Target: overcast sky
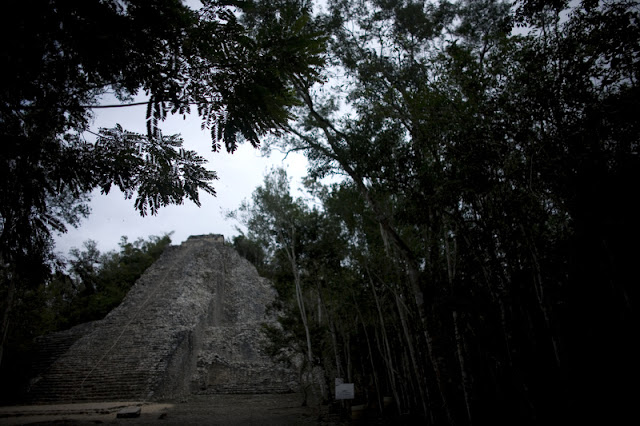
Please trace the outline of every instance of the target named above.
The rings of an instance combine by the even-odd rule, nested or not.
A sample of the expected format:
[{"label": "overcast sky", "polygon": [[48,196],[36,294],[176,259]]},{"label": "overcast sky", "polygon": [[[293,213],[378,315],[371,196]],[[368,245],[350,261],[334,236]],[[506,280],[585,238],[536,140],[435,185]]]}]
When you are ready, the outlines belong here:
[{"label": "overcast sky", "polygon": [[[285,155],[274,150],[268,158],[248,144],[244,144],[233,154],[222,152],[214,154],[211,150],[211,140],[209,130],[201,130],[199,117],[194,113],[184,121],[181,116],[170,116],[160,126],[164,135],[182,134],[185,149],[193,149],[209,161],[207,168],[216,171],[219,179],[213,183],[217,193],[216,197],[200,192],[201,208],[187,200],[181,205],[162,208],[156,216],[141,217],[134,209],[134,199],[126,200],[121,192],[114,187],[108,195],[102,195],[99,190],[94,192],[90,205],[92,212],[88,219],[83,220],[78,228],[69,228],[67,233],[56,237],[56,251],[66,255],[71,247],[81,248],[84,241],[91,239],[97,241],[100,251],[116,250],[121,236],[126,236],[131,240],[172,232],[172,244],[179,244],[192,235],[213,233],[222,234],[228,239],[237,233],[236,228],[240,224],[225,218],[225,211],[237,209],[242,201],[251,197],[253,190],[262,183],[264,175],[273,167],[285,167],[290,178],[292,190],[296,196],[303,196],[301,181],[306,174],[307,162],[302,154]],[[95,118],[91,131],[97,132],[100,127],[114,127],[116,123],[121,124],[124,129],[146,134],[145,117],[146,105],[132,107],[94,110]],[[199,0],[185,0],[186,4],[194,9],[201,8]],[[325,7],[326,0],[317,0],[314,8],[317,12]],[[119,103],[112,97],[105,97],[102,105]],[[134,101],[145,101],[146,97],[139,97]],[[87,139],[95,139],[92,135],[87,135]]]},{"label": "overcast sky", "polygon": [[[94,192],[90,205],[92,212],[88,219],[84,220],[77,229],[70,228],[67,233],[56,237],[56,251],[66,255],[71,247],[81,248],[83,242],[89,239],[97,241],[100,251],[116,250],[121,236],[126,236],[131,240],[172,232],[172,244],[179,244],[191,235],[215,233],[222,234],[227,238],[238,233],[234,228],[240,224],[225,218],[225,211],[237,209],[243,199],[249,199],[254,189],[262,183],[265,173],[274,166],[287,168],[292,188],[301,187],[301,179],[306,173],[307,161],[301,154],[291,154],[284,160],[285,155],[274,150],[269,158],[262,157],[261,152],[244,143],[233,155],[225,152],[212,153],[210,131],[200,129],[200,121],[196,113],[184,120],[181,116],[169,116],[161,126],[164,135],[180,133],[184,140],[184,148],[195,150],[209,161],[207,168],[217,172],[219,179],[213,183],[217,193],[216,197],[200,192],[201,208],[189,201],[181,205],[162,208],[156,216],[141,217],[134,209],[134,199],[126,200],[121,192],[114,187],[108,195],[101,195],[99,190]],[[146,134],[145,119],[146,105],[132,107],[95,110],[95,119],[91,130],[97,132],[99,127],[114,127],[117,122],[127,130]],[[110,99],[104,99],[102,104],[117,103]]]}]

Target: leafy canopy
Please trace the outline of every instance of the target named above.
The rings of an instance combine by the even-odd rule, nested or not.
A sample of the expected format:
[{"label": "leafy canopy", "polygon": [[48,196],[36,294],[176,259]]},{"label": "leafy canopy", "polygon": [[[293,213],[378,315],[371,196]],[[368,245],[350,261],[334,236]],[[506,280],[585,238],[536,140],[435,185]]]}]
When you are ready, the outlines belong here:
[{"label": "leafy canopy", "polygon": [[[297,104],[290,80],[296,75],[318,80],[317,67],[322,64],[323,38],[307,24],[309,5],[306,1],[282,1],[276,5],[263,1],[203,1],[203,8],[195,12],[176,0],[61,0],[26,2],[12,0],[5,6],[9,14],[1,30],[3,39],[16,41],[3,44],[1,53],[6,77],[0,83],[0,133],[4,143],[0,159],[0,255],[3,265],[11,264],[13,272],[5,271],[5,280],[13,281],[12,274],[28,275],[28,265],[45,265],[50,257],[52,231],[62,232],[88,214],[88,194],[97,187],[105,194],[115,185],[129,198],[136,194],[135,209],[142,215],[155,214],[159,208],[188,199],[199,205],[199,190],[215,195],[212,183],[217,174],[206,169],[204,159],[195,152],[183,149],[180,136],[163,136],[158,124],[169,114],[188,114],[195,107],[204,127],[211,130],[213,151],[219,150],[222,143],[232,153],[242,139],[257,147],[261,135],[283,128],[292,116],[289,108]],[[94,109],[104,93],[112,93],[122,102],[129,102],[140,90],[148,95],[147,135],[132,133],[118,125],[110,129],[100,129],[94,142],[86,138]]]}]

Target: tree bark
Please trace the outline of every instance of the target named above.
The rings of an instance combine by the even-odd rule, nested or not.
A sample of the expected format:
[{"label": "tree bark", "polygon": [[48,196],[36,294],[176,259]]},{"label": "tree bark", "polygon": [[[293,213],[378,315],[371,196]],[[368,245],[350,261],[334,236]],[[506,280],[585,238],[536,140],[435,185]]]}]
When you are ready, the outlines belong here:
[{"label": "tree bark", "polygon": [[292,233],[291,235],[292,243],[290,248],[285,248],[292,270],[294,277],[295,290],[296,298],[305,332],[307,347],[307,355],[310,369],[313,370],[313,358],[311,341],[307,315],[301,287],[300,271],[298,270],[294,243],[295,245],[295,230],[292,225]]},{"label": "tree bark", "polygon": [[[417,360],[412,339],[411,339],[402,304],[399,299],[399,297],[396,293],[395,297],[398,310],[407,346],[411,360],[412,367],[419,393],[425,415],[429,416],[430,414],[427,403],[428,399],[428,387],[426,384],[426,379],[420,371]],[[425,383],[424,388],[423,387],[423,382]]]},{"label": "tree bark", "polygon": [[324,132],[330,150],[293,129],[289,129],[309,144],[308,149],[317,151],[337,162],[352,180],[375,215],[376,220],[379,224],[384,237],[391,241],[399,254],[406,267],[413,298],[417,307],[426,343],[430,363],[433,368],[442,401],[442,406],[450,423],[453,424],[453,417],[449,407],[438,360],[434,353],[432,337],[428,327],[427,312],[424,301],[424,296],[420,281],[420,274],[415,255],[391,224],[389,219],[378,202],[374,198],[362,178],[348,162],[348,157],[344,151],[339,145],[339,139],[349,144],[349,136],[339,130],[327,119],[315,110],[308,87],[302,82],[298,80],[295,84],[299,94],[309,110],[310,115],[316,120],[316,126]]},{"label": "tree bark", "polygon": [[13,307],[13,300],[15,296],[16,286],[14,280],[9,277],[9,285],[6,302],[6,306],[4,310],[0,331],[2,334],[0,338],[0,366],[2,365],[3,355],[5,343],[8,335],[10,318],[10,314]]},{"label": "tree bark", "polygon": [[[454,327],[457,357],[460,369],[464,399],[467,413],[468,421],[471,426],[472,422],[472,415],[470,395],[470,381],[468,376],[465,362],[463,337],[460,330],[459,323],[459,318],[457,310],[453,308],[452,316]],[[443,227],[443,237],[447,266],[447,270],[449,285],[453,294],[455,295],[454,283],[455,271],[454,261],[452,258],[452,254],[449,245],[446,224]]]},{"label": "tree bark", "polygon": [[380,319],[382,339],[384,348],[382,352],[385,354],[383,357],[386,363],[391,388],[397,404],[400,404],[400,401],[397,389],[393,364],[393,360],[388,338],[386,330],[386,326],[379,299],[372,279],[370,277],[370,281],[376,304],[378,314]]}]

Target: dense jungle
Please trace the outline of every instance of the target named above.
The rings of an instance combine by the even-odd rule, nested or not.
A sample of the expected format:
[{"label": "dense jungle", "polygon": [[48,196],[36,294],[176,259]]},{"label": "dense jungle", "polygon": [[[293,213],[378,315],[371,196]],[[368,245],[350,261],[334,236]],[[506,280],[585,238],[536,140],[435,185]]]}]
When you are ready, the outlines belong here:
[{"label": "dense jungle", "polygon": [[[198,191],[213,192],[215,173],[206,169],[199,154],[182,149],[179,137],[161,135],[157,128],[167,114],[197,113],[211,133],[213,150],[235,150],[239,143],[304,154],[309,162],[305,196],[294,195],[285,170],[273,169],[245,203],[229,214],[241,228],[231,244],[276,286],[281,327],[265,327],[269,353],[284,362],[299,357],[308,390],[330,401],[335,377],[356,384],[356,401],[382,409],[384,397],[393,397],[398,411],[428,425],[505,424],[622,424],[635,413],[638,372],[637,270],[639,223],[633,204],[640,181],[640,3],[631,0],[515,1],[330,0],[318,5],[303,0],[253,1],[204,1],[199,13],[174,0],[37,2],[43,14],[27,12],[3,29],[4,37],[21,41],[1,47],[9,73],[1,82],[0,132],[3,142],[0,177],[0,294],[2,298],[2,345],[5,355],[40,332],[52,330],[51,322],[35,331],[16,326],[12,318],[60,303],[54,290],[64,282],[80,297],[90,290],[79,269],[91,246],[76,252],[70,269],[54,256],[51,235],[86,217],[86,198],[93,189],[117,186],[135,200],[141,215],[187,199],[198,203]],[[139,90],[149,93],[147,135],[133,134],[120,127],[101,129],[94,143],[79,137],[87,128],[92,107],[107,89],[118,92],[123,103]],[[169,242],[158,237],[135,247],[123,239],[122,250],[159,250]],[[68,306],[68,315],[90,318],[83,304]]]}]

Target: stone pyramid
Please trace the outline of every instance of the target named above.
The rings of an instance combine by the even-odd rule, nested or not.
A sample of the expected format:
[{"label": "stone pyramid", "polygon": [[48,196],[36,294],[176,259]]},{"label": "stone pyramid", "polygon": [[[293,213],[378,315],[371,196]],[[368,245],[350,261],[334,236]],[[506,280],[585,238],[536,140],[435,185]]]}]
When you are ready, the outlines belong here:
[{"label": "stone pyramid", "polygon": [[275,292],[267,280],[260,277],[253,266],[232,248],[225,245],[221,235],[190,236],[181,246],[170,246],[136,283],[121,304],[102,320],[48,336],[40,340],[43,360],[37,368],[41,372],[32,380],[27,399],[35,403],[129,400],[141,401],[175,399],[190,393],[268,393],[289,391],[293,388],[292,372],[271,362],[260,350],[261,340],[260,323],[274,321],[265,317],[265,307],[275,298]]}]

